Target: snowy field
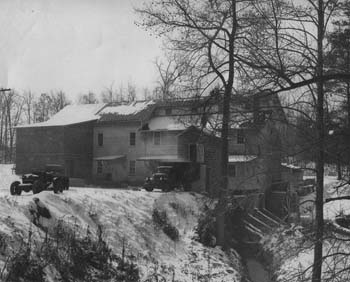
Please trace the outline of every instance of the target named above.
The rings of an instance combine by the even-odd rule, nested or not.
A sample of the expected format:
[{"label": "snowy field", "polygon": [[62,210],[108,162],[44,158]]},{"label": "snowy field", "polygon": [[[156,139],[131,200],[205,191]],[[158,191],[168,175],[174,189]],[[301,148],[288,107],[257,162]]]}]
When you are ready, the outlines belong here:
[{"label": "snowy field", "polygon": [[[233,252],[225,253],[219,248],[207,248],[194,240],[194,229],[205,198],[193,193],[167,193],[125,190],[119,190],[88,188],[73,188],[60,194],[55,194],[51,191],[44,191],[38,194],[24,193],[20,196],[11,196],[9,192],[9,186],[11,182],[19,178],[11,173],[12,165],[0,165],[0,177],[1,181],[0,198],[0,235],[7,236],[13,240],[12,248],[16,249],[16,238],[25,238],[30,228],[34,228],[33,232],[35,236],[43,236],[42,231],[31,223],[32,218],[29,209],[33,203],[33,198],[38,198],[50,211],[52,219],[42,219],[41,224],[49,228],[58,220],[63,220],[69,224],[75,225],[84,230],[88,228],[92,233],[96,232],[98,224],[103,227],[105,239],[116,254],[121,254],[123,242],[125,243],[127,256],[137,264],[141,271],[141,275],[143,280],[156,271],[161,272],[169,281],[174,277],[176,281],[207,281],[205,277],[211,276],[210,281],[241,281],[240,272],[241,267],[238,255]],[[172,241],[164,232],[156,227],[152,219],[152,213],[155,208],[166,211],[171,223],[178,228],[180,235],[180,240],[176,242]],[[0,270],[4,263],[8,254],[0,254]]]}]

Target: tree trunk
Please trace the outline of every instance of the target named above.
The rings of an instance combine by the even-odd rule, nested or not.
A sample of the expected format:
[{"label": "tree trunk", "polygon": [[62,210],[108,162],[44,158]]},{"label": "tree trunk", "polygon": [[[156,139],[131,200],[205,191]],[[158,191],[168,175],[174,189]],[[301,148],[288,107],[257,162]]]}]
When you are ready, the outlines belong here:
[{"label": "tree trunk", "polygon": [[226,246],[225,229],[225,215],[227,206],[228,190],[228,178],[227,174],[228,170],[228,135],[229,131],[230,109],[230,105],[233,86],[234,80],[234,70],[235,60],[234,55],[235,45],[235,40],[237,24],[236,19],[236,0],[232,0],[232,5],[231,10],[233,17],[232,27],[231,32],[229,39],[229,68],[228,79],[224,90],[221,135],[222,148],[221,151],[221,170],[222,180],[221,187],[217,209],[217,213],[216,217],[217,223],[217,243],[222,246]]},{"label": "tree trunk", "polygon": [[337,180],[341,180],[342,178],[342,170],[341,161],[341,157],[342,156],[338,155],[337,160]]},{"label": "tree trunk", "polygon": [[[317,103],[316,107],[317,109],[316,124],[318,139],[318,147],[316,153],[316,171],[317,185],[316,192],[315,213],[316,211],[315,220],[315,235],[314,256],[312,272],[312,282],[321,282],[322,274],[323,241],[324,220],[323,215],[323,208],[324,162],[324,83],[322,79],[317,82]],[[316,76],[322,77],[323,73],[323,49],[324,27],[324,5],[323,0],[318,0],[318,19],[317,54]]]}]

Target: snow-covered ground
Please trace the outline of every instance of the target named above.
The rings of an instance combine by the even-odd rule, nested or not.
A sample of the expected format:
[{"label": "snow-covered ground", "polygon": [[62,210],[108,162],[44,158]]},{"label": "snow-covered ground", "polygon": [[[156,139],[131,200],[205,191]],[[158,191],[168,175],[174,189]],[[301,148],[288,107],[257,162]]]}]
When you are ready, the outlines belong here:
[{"label": "snow-covered ground", "polygon": [[[12,181],[17,180],[18,176],[11,174],[12,165],[0,165],[0,235],[5,235],[11,238],[15,249],[17,237],[26,237],[31,227],[36,235],[42,237],[41,231],[31,224],[30,206],[33,205],[33,198],[38,198],[50,211],[52,218],[41,224],[48,226],[61,218],[69,224],[76,224],[85,230],[88,226],[92,232],[96,231],[98,225],[102,225],[106,239],[116,254],[121,254],[123,241],[126,243],[126,254],[139,266],[143,280],[157,270],[170,279],[175,274],[175,281],[206,281],[208,273],[211,277],[210,281],[241,281],[240,271],[241,267],[239,256],[234,252],[226,253],[219,248],[209,248],[205,247],[193,239],[195,228],[205,197],[192,193],[167,193],[126,190],[119,190],[88,188],[73,188],[60,194],[55,194],[51,191],[44,191],[38,194],[24,193],[20,196],[11,196],[9,192],[9,186]],[[172,241],[163,231],[158,229],[153,222],[152,215],[154,208],[166,211],[171,223],[178,228],[180,235],[180,240],[176,242]],[[0,254],[0,270],[7,256]]]},{"label": "snow-covered ground", "polygon": [[[301,281],[310,281],[311,268],[313,261],[313,244],[311,232],[301,232],[301,227],[293,225],[288,229],[283,229],[262,239],[262,243],[266,251],[270,252],[273,256],[274,265],[277,270],[277,280],[294,282]],[[327,203],[324,206],[324,216],[326,224],[325,231],[325,237],[323,251],[325,258],[323,265],[323,274],[325,281],[350,281],[350,271],[346,270],[350,262],[350,252],[349,235],[344,234],[334,233],[332,228],[336,216],[341,214],[350,215],[350,200],[341,200]],[[341,183],[334,177],[326,176],[324,183],[324,199],[333,197],[346,196],[350,196],[350,186],[346,185],[341,188],[337,189]],[[315,195],[311,194],[301,199],[304,203],[301,210],[301,216],[310,216],[314,213],[311,201],[315,199]]]}]

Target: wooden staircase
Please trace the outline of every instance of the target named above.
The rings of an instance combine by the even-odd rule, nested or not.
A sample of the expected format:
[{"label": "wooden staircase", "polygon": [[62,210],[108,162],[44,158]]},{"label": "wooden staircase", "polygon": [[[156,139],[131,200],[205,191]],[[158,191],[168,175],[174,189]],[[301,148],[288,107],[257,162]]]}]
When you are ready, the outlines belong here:
[{"label": "wooden staircase", "polygon": [[259,241],[264,235],[272,232],[281,226],[286,225],[283,221],[269,211],[265,209],[254,209],[253,211],[247,214],[243,220],[244,228],[247,234],[246,238],[247,242],[255,242]]}]

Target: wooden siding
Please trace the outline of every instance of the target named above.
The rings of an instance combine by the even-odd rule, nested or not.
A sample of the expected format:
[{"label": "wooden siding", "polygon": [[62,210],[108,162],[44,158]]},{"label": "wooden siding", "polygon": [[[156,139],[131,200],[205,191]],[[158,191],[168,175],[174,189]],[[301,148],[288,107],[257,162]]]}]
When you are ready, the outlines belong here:
[{"label": "wooden siding", "polygon": [[62,127],[35,127],[31,128],[16,128],[16,172],[19,174],[31,172],[34,169],[39,169],[44,168],[45,164],[52,163],[64,165],[64,131]]},{"label": "wooden siding", "polygon": [[66,170],[66,174],[71,177],[75,177],[87,179],[91,179],[92,145],[92,122],[66,126],[45,127],[17,128],[16,132],[17,136],[16,153],[16,172],[20,174],[30,172],[34,169],[43,169],[46,164],[59,164],[64,166]]}]

